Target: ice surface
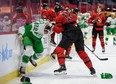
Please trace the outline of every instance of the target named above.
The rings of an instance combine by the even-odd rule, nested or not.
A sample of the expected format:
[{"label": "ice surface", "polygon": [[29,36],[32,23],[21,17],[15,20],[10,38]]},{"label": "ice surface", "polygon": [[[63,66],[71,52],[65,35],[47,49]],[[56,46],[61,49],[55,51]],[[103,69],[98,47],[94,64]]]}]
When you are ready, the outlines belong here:
[{"label": "ice surface", "polygon": [[[111,38],[109,40],[108,45],[105,46],[106,52],[104,53],[102,53],[102,49],[99,41],[97,38],[97,44],[95,52],[95,54],[101,58],[106,58],[110,59],[106,61],[101,61],[96,58],[89,50],[85,48],[86,51],[91,59],[93,63],[94,68],[95,68],[97,73],[95,74],[98,76],[94,76],[90,75],[90,73],[88,69],[84,64],[80,58],[78,56],[75,51],[74,47],[72,48],[70,56],[74,57],[73,58],[72,60],[66,60],[67,74],[68,75],[54,75],[53,71],[59,67],[57,60],[52,60],[46,63],[37,69],[32,71],[27,74],[31,79],[32,84],[116,84],[116,53],[116,44],[114,47],[112,40],[112,35]],[[100,74],[103,73],[110,73],[114,76],[113,77],[112,79],[101,79]],[[9,84],[21,84],[19,80],[21,78],[19,77],[8,83]],[[92,39],[88,38],[90,40],[85,43],[91,50],[91,40]]]}]

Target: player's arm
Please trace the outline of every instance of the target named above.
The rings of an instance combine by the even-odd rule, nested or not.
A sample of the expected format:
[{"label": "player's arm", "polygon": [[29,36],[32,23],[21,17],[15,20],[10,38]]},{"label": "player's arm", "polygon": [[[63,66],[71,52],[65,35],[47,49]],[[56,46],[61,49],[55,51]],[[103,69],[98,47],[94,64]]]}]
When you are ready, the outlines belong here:
[{"label": "player's arm", "polygon": [[63,21],[61,16],[60,15],[55,18],[55,22],[56,22],[53,28],[53,31],[59,34],[60,33],[64,30],[62,27],[62,21]]},{"label": "player's arm", "polygon": [[112,17],[108,17],[106,21],[106,26],[110,26],[111,24],[110,18]]},{"label": "player's arm", "polygon": [[19,26],[18,34],[18,38],[19,40],[23,40],[23,37],[22,37],[24,34],[25,30],[24,26],[20,27]]},{"label": "player's arm", "polygon": [[90,18],[88,19],[88,23],[95,23],[95,14],[92,14]]}]

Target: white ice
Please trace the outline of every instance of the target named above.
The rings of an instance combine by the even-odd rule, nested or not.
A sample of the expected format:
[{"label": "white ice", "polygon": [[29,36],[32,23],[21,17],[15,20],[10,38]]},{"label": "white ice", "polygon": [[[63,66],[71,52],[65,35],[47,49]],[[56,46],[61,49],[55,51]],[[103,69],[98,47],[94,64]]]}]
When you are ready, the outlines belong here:
[{"label": "white ice", "polygon": [[[93,65],[96,70],[97,73],[95,74],[98,76],[94,76],[90,75],[90,73],[88,69],[84,64],[81,59],[80,59],[75,51],[74,47],[72,48],[70,56],[74,57],[73,58],[72,60],[66,60],[67,74],[68,75],[54,75],[53,71],[56,69],[60,68],[59,67],[57,60],[51,60],[48,62],[44,64],[35,70],[32,71],[27,74],[27,76],[29,76],[31,80],[32,84],[116,84],[116,53],[116,45],[113,45],[112,39],[112,35],[111,38],[109,40],[108,45],[105,46],[105,53],[102,53],[102,48],[101,48],[99,40],[97,38],[97,44],[95,52],[96,55],[101,58],[108,58],[108,60],[106,61],[101,61],[94,56],[89,50],[85,48],[85,49],[92,61]],[[114,76],[113,77],[112,79],[101,79],[101,73],[110,73]],[[20,81],[20,77],[17,78],[9,82],[8,84],[21,84]],[[85,43],[91,50],[91,39],[87,38],[90,40]],[[91,33],[91,32],[92,31],[88,32]],[[88,36],[89,38],[89,35]]]}]

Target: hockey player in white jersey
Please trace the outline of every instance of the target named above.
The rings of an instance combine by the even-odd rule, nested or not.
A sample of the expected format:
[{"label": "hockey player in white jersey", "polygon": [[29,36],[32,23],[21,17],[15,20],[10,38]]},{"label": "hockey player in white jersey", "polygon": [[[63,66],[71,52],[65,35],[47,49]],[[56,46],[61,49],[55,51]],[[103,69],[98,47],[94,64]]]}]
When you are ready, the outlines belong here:
[{"label": "hockey player in white jersey", "polygon": [[81,14],[80,18],[78,24],[79,22],[79,25],[83,33],[84,38],[87,39],[88,29],[88,20],[90,16],[90,14],[88,13],[83,13],[85,14]]},{"label": "hockey player in white jersey", "polygon": [[109,37],[112,33],[113,37],[113,45],[116,45],[116,22],[115,13],[111,13],[111,17],[108,17],[106,21],[107,23],[106,31],[107,35],[105,39],[106,43],[105,41],[106,46],[108,43]]},{"label": "hockey player in white jersey", "polygon": [[41,39],[43,36],[45,32],[45,29],[47,28],[45,28],[47,24],[50,24],[45,20],[47,19],[41,19],[31,24],[24,26],[20,27],[18,33],[18,39],[23,42],[24,49],[24,53],[22,57],[22,63],[20,68],[20,72],[21,74],[25,74],[26,72],[26,68],[29,61],[30,61],[32,65],[36,67],[37,65],[37,63],[33,60],[36,60],[41,56],[44,49],[43,46]]}]

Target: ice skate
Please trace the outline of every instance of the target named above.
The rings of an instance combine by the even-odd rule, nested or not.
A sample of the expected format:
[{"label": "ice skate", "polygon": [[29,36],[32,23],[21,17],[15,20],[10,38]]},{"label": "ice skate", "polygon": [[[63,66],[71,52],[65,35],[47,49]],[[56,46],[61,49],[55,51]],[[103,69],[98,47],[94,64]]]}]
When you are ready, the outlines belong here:
[{"label": "ice skate", "polygon": [[106,43],[105,41],[105,45],[108,45],[107,41]]},{"label": "ice skate", "polygon": [[32,59],[32,55],[30,58],[30,60],[31,64],[36,67],[37,65],[37,63]]},{"label": "ice skate", "polygon": [[93,67],[91,68],[90,69],[90,73],[91,75],[95,75],[96,73],[95,69]]},{"label": "ice skate", "polygon": [[68,55],[66,55],[66,59],[72,59],[72,57]]},{"label": "ice skate", "polygon": [[21,66],[19,71],[21,75],[24,75],[26,72],[25,73],[26,69],[26,68]]},{"label": "ice skate", "polygon": [[94,52],[95,51],[94,47],[93,50],[90,51]]},{"label": "ice skate", "polygon": [[65,65],[61,65],[59,69],[55,70],[54,69],[54,74],[57,75],[64,74],[68,74],[66,73],[66,69]]},{"label": "ice skate", "polygon": [[102,50],[103,54],[105,51],[104,47]]},{"label": "ice skate", "polygon": [[114,43],[113,41],[113,45],[116,45],[115,41]]},{"label": "ice skate", "polygon": [[22,76],[22,79],[21,77],[20,82],[29,82],[27,83],[32,84],[30,82],[30,78],[28,77]]},{"label": "ice skate", "polygon": [[56,54],[55,53],[51,53],[51,56],[54,60],[56,57],[55,56]]}]

